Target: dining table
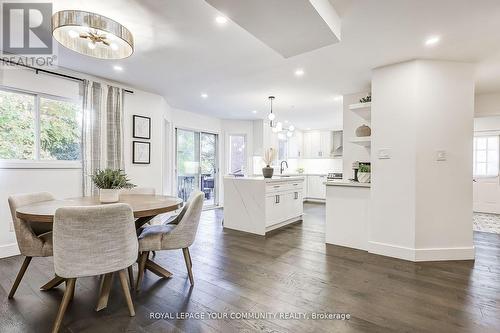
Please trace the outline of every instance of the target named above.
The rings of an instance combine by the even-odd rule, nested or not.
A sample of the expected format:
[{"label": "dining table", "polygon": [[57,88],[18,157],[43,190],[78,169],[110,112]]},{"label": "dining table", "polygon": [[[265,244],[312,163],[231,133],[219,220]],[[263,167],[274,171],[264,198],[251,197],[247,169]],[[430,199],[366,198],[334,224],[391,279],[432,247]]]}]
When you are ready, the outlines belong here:
[{"label": "dining table", "polygon": [[[135,218],[135,226],[137,230],[160,214],[177,210],[183,206],[183,199],[173,196],[138,194],[121,194],[117,203],[126,203],[131,207]],[[98,196],[88,196],[40,202],[19,207],[16,211],[16,216],[25,221],[32,223],[53,223],[55,213],[58,208],[78,206],[87,206],[102,205]],[[107,307],[108,300],[112,282],[113,274],[109,273],[102,277],[97,307],[97,311],[101,310]],[[162,278],[168,278],[172,276],[172,273],[148,258],[146,264],[145,268]],[[46,291],[53,289],[66,280],[61,277],[56,276],[39,289]],[[131,266],[129,272],[131,288],[133,288],[133,274]]]}]

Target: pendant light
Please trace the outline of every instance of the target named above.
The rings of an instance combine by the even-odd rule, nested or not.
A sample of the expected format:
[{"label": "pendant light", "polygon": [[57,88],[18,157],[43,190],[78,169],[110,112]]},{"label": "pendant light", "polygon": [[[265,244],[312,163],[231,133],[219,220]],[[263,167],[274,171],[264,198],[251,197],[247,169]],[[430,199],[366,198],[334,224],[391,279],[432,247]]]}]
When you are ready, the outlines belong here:
[{"label": "pendant light", "polygon": [[273,100],[276,98],[273,96],[269,96],[268,98],[270,101],[270,113],[268,114],[268,118],[270,122],[270,127],[272,127],[273,129],[274,125],[273,122],[275,118],[275,114],[273,114]]}]

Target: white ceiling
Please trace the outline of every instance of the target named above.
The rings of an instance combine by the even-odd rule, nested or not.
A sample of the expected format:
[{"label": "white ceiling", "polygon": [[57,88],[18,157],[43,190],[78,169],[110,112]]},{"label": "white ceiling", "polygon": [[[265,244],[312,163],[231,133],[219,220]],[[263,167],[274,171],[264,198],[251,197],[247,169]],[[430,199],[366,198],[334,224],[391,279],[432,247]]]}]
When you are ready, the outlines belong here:
[{"label": "white ceiling", "polygon": [[[477,63],[477,92],[500,91],[500,0],[330,0],[342,19],[342,42],[286,59],[230,20],[225,26],[216,25],[214,18],[221,14],[203,0],[54,0],[54,10],[69,9],[89,10],[115,19],[130,29],[135,37],[136,51],[130,58],[118,61],[103,61],[82,56],[59,47],[59,66],[108,78],[163,95],[173,107],[223,118],[240,119],[264,118],[268,111],[267,95],[276,95],[275,110],[279,119],[288,120],[300,128],[339,128],[341,124],[341,102],[335,101],[334,96],[368,90],[372,68],[415,58],[444,59]],[[424,46],[425,39],[432,35],[441,35],[441,43],[431,48]],[[293,76],[296,68],[303,68],[306,74],[300,78]],[[118,73],[111,68],[117,63],[125,70]],[[199,97],[203,91],[209,95],[206,100]],[[251,110],[259,110],[257,115],[252,114]]]}]

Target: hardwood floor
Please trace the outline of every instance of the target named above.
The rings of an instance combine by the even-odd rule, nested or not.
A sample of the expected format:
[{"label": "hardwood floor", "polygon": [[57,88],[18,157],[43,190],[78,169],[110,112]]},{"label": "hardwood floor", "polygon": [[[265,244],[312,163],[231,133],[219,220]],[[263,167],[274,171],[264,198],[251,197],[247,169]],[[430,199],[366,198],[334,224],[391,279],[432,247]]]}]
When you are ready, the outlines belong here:
[{"label": "hardwood floor", "polygon": [[[415,263],[369,254],[365,252],[324,244],[324,205],[306,203],[304,222],[290,226],[265,238],[221,229],[222,212],[218,210],[203,212],[196,243],[191,249],[195,286],[191,288],[187,273],[182,251],[157,252],[155,259],[175,275],[169,280],[161,280],[151,272],[146,272],[140,293],[133,293],[136,317],[130,318],[119,285],[119,279],[115,278],[107,309],[100,312],[94,312],[99,280],[95,278],[78,279],[74,299],[67,310],[61,332],[345,332],[500,332],[500,235],[475,232],[476,262],[468,261]],[[64,291],[64,285],[46,293],[38,289],[53,276],[52,259],[34,258],[13,300],[7,300],[7,295],[24,258],[18,257],[0,259],[0,332],[45,332],[50,330]],[[180,313],[278,312],[312,313],[333,312],[350,313],[350,320],[287,320],[276,318],[231,320],[226,318],[198,320],[167,319],[151,318],[153,312],[175,314]]]}]

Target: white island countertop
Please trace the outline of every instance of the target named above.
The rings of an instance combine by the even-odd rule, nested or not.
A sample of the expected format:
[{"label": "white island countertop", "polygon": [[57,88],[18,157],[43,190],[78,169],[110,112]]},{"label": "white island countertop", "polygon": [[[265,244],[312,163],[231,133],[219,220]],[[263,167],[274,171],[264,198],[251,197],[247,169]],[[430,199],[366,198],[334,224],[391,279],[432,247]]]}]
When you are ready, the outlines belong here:
[{"label": "white island countertop", "polygon": [[357,187],[370,188],[372,184],[368,183],[363,183],[345,180],[330,180],[323,183],[327,186],[340,186],[353,187]]},{"label": "white island countertop", "polygon": [[297,180],[304,180],[304,176],[274,176],[271,178],[265,178],[262,176],[250,176],[238,177],[230,176],[226,176],[223,178],[236,180],[251,181],[265,181],[266,183],[285,182]]}]

